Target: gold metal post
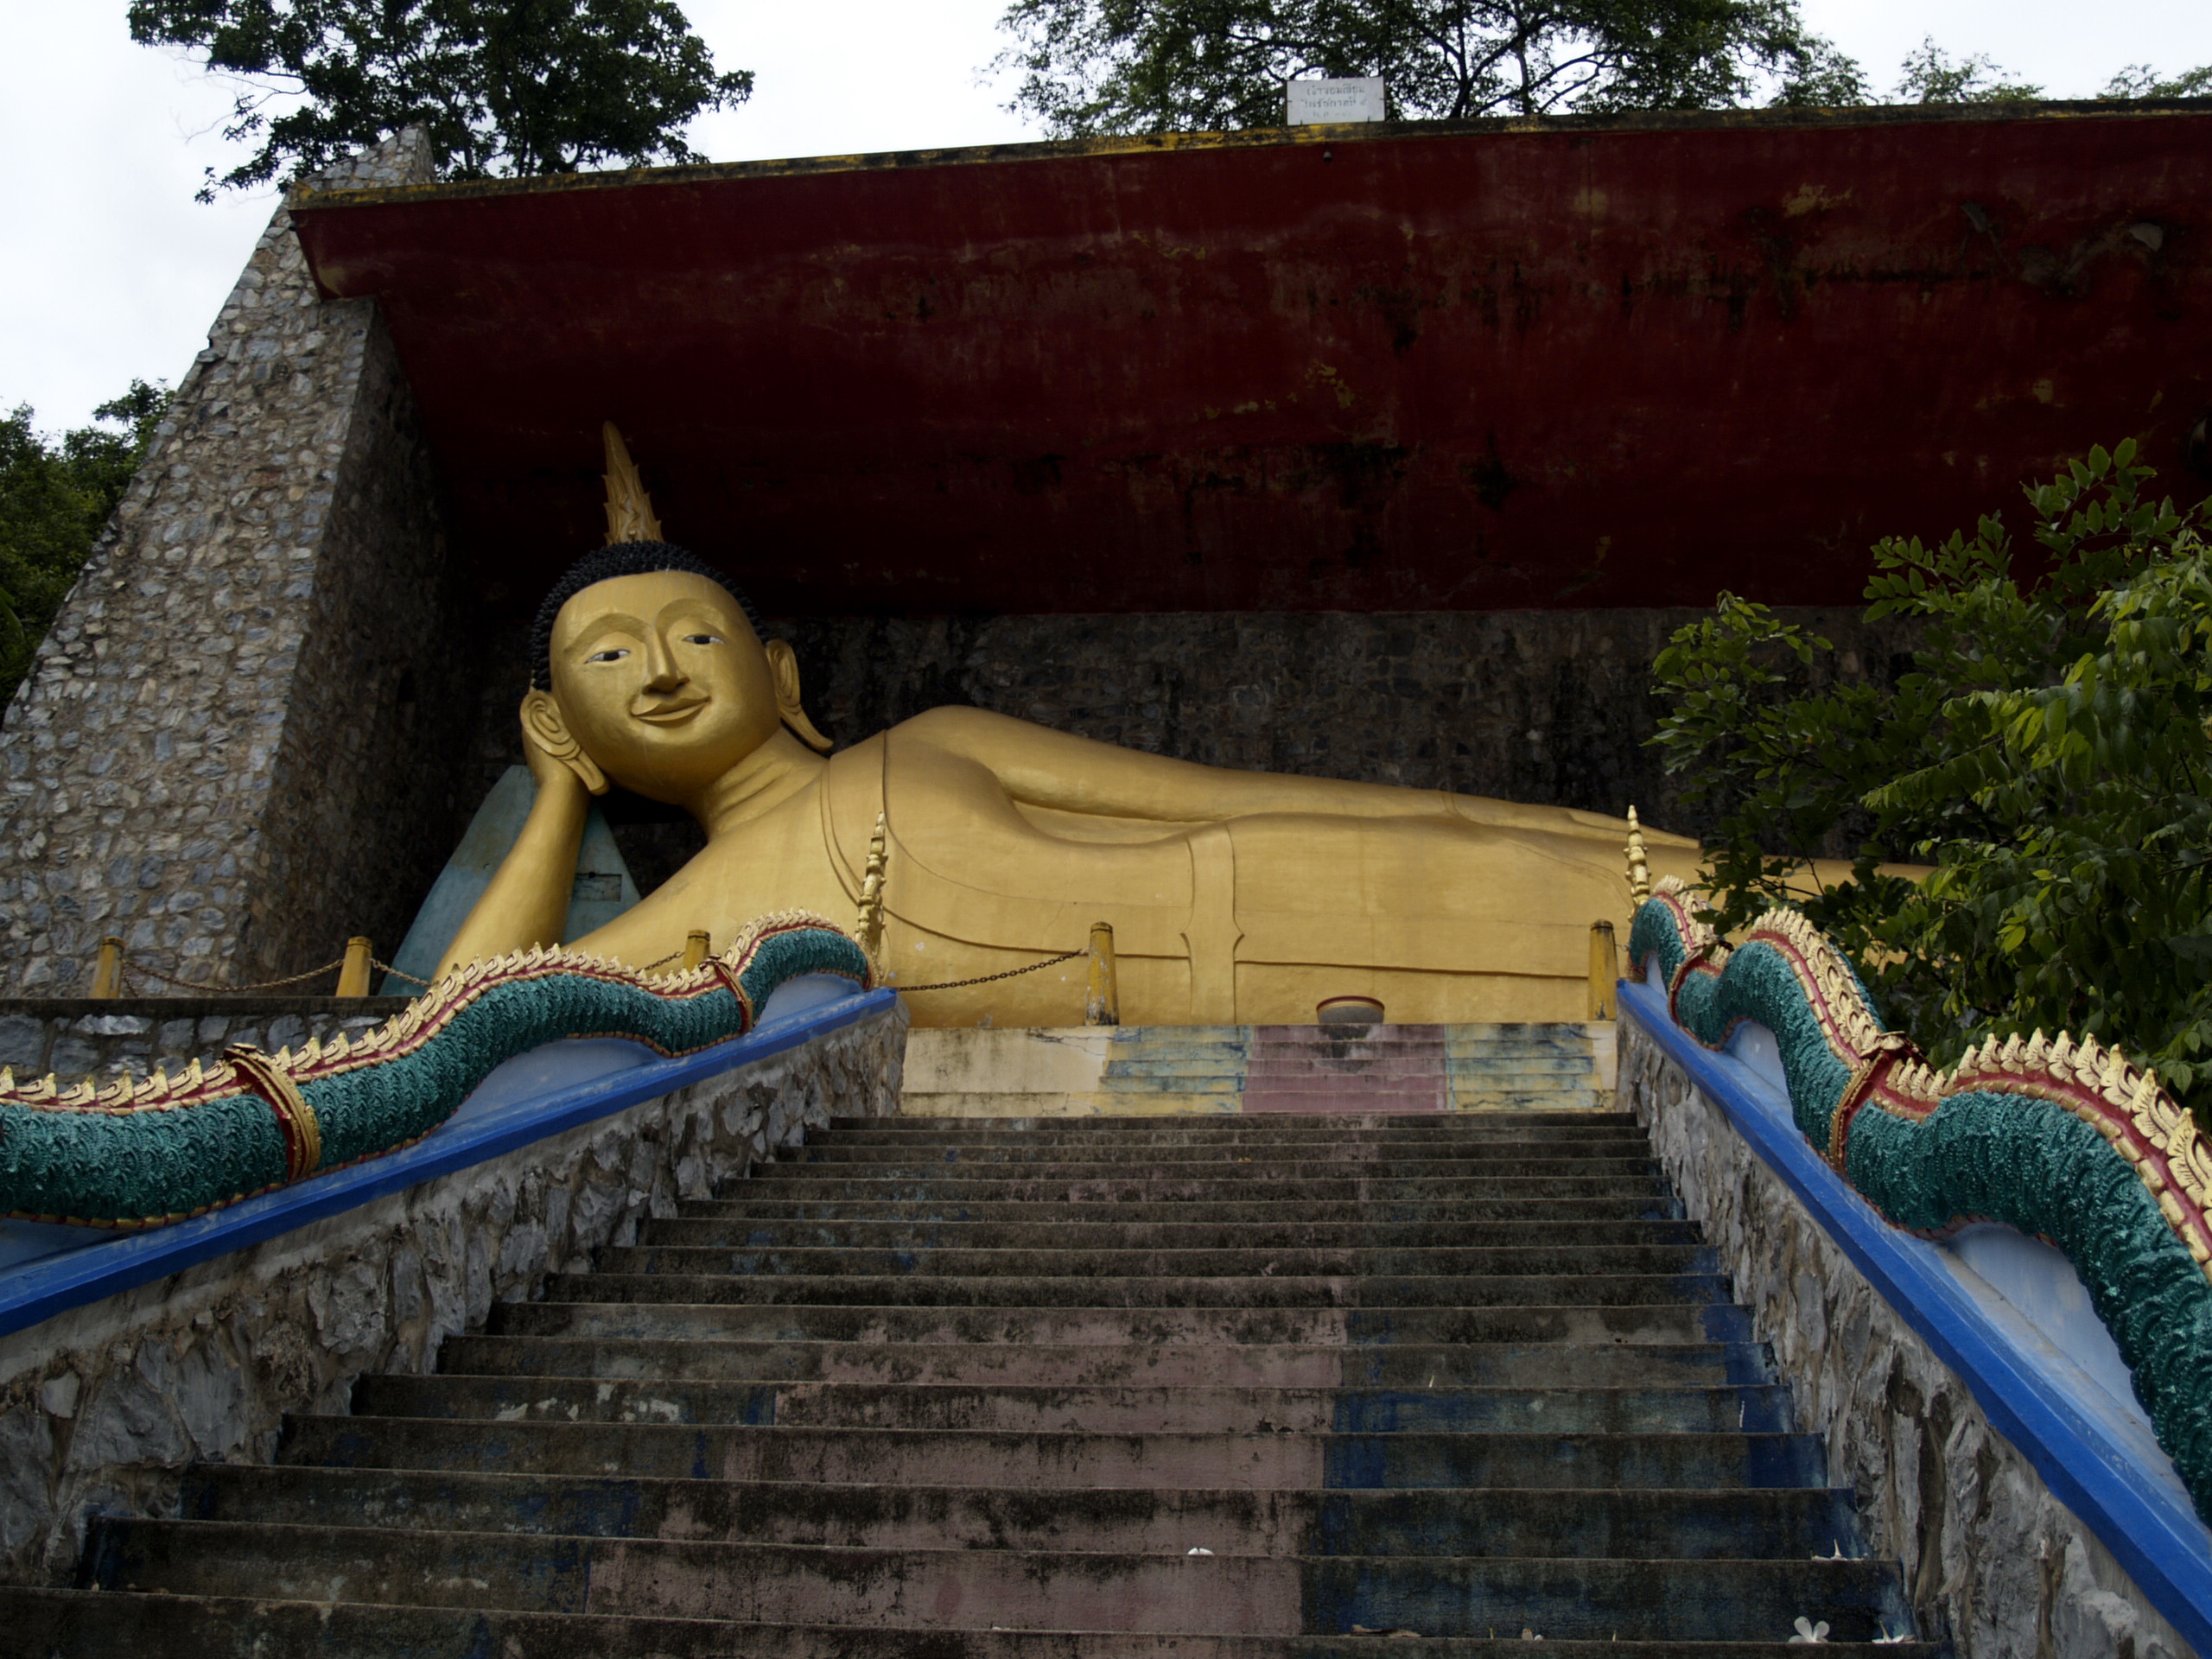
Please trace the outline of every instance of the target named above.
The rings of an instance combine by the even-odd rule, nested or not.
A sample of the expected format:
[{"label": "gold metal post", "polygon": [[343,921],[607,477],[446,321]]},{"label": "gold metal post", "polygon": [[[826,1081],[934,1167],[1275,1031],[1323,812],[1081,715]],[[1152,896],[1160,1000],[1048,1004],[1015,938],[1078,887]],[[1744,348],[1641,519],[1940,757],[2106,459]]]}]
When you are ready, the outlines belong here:
[{"label": "gold metal post", "polygon": [[1614,926],[1610,920],[1599,920],[1591,925],[1589,947],[1588,1020],[1609,1020],[1616,1018],[1618,963]]},{"label": "gold metal post", "polygon": [[357,935],[347,941],[335,994],[338,998],[357,998],[369,996],[372,953],[372,940]]},{"label": "gold metal post", "polygon": [[112,999],[120,996],[124,939],[116,936],[108,936],[102,938],[99,947],[93,981],[90,994],[94,999]]},{"label": "gold metal post", "polygon": [[709,954],[710,933],[703,930],[693,930],[688,932],[680,969],[686,971],[698,968]]},{"label": "gold metal post", "polygon": [[1091,925],[1090,934],[1090,963],[1085,1007],[1085,1025],[1111,1027],[1119,1025],[1117,976],[1112,925],[1101,920]]}]

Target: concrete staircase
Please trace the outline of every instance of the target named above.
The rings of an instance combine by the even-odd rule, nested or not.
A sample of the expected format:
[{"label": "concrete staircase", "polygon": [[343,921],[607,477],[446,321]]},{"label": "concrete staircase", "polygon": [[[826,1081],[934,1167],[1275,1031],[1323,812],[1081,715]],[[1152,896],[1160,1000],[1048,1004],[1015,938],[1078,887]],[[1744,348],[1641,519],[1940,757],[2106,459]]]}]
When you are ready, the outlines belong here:
[{"label": "concrete staircase", "polygon": [[[348,1415],[294,1420],[275,1465],[195,1468],[176,1520],[96,1522],[81,1590],[0,1592],[22,1654],[543,1659],[1340,1659],[1412,1651],[1458,1656],[1541,1636],[1554,1655],[1781,1656],[1801,1618],[1846,1654],[1910,1627],[1896,1568],[1856,1557],[1855,1519],[1691,1224],[1680,1218],[1631,1120],[1592,1110],[1443,1114],[1405,1068],[1349,1080],[1309,1031],[1303,1048],[1247,1053],[1245,1116],[855,1120],[551,1287],[543,1302],[497,1308],[488,1332],[448,1342],[438,1376],[364,1378]],[[1370,1039],[1370,1052],[1427,1063],[1451,1052],[1450,1036]],[[1362,1098],[1418,1111],[1313,1114]]]}]

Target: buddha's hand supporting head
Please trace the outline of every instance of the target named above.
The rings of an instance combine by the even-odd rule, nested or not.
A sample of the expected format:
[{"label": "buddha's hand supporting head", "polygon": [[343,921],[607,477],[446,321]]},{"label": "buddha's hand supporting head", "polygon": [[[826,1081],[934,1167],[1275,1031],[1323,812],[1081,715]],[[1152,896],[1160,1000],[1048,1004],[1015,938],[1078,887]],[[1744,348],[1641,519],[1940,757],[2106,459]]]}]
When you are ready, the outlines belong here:
[{"label": "buddha's hand supporting head", "polygon": [[821,743],[800,708],[797,659],[785,641],[762,642],[739,601],[717,581],[688,569],[660,569],[597,580],[561,602],[547,636],[543,686],[524,696],[521,717],[533,769],[543,782],[548,765],[564,768],[595,794],[613,783],[664,803],[689,803],[790,724],[810,741]]}]

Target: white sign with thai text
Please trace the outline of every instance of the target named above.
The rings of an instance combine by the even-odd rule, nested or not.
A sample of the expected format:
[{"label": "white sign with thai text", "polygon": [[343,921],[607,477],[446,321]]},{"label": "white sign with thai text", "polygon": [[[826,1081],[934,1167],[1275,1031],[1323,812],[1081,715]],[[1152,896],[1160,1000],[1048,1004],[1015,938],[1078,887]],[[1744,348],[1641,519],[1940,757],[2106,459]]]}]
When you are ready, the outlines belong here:
[{"label": "white sign with thai text", "polygon": [[1385,118],[1384,80],[1379,77],[1291,79],[1287,84],[1287,123],[1293,125],[1381,121]]}]

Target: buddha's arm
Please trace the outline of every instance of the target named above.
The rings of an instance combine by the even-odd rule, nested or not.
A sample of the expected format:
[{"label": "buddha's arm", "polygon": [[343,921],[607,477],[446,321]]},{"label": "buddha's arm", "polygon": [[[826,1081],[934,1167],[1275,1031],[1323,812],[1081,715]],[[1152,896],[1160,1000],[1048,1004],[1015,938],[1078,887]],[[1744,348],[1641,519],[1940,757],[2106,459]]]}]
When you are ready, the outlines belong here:
[{"label": "buddha's arm", "polygon": [[1435,791],[1211,767],[1106,744],[980,709],[940,707],[895,728],[894,769],[902,749],[913,753],[924,746],[974,761],[987,769],[1012,798],[1033,806],[1108,817],[1187,823],[1269,812],[1319,812],[1363,817],[1432,816],[1448,810],[1446,797]]},{"label": "buddha's arm", "polygon": [[522,831],[446,952],[440,974],[466,967],[470,962],[537,945],[560,943],[591,797],[581,780],[563,766],[542,766],[534,749],[529,755],[539,789]]}]

